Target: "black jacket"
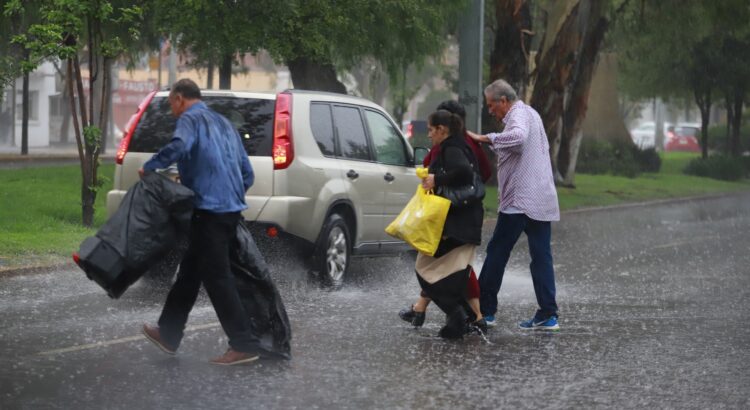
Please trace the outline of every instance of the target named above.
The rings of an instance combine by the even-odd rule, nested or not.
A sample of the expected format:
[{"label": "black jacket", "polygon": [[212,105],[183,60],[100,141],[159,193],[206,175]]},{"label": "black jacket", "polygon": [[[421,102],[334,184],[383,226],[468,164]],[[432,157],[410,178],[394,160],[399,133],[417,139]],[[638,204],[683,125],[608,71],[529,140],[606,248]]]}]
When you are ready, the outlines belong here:
[{"label": "black jacket", "polygon": [[[474,155],[462,137],[450,136],[440,144],[441,154],[436,157],[429,166],[429,172],[435,175],[435,184],[436,188],[443,186],[461,187],[472,183],[474,170],[478,168]],[[465,244],[472,244],[479,245],[481,241],[481,231],[483,219],[483,207],[481,201],[473,204],[462,207],[451,206],[446,221],[443,231],[443,239],[435,255],[436,258],[456,247]]]}]

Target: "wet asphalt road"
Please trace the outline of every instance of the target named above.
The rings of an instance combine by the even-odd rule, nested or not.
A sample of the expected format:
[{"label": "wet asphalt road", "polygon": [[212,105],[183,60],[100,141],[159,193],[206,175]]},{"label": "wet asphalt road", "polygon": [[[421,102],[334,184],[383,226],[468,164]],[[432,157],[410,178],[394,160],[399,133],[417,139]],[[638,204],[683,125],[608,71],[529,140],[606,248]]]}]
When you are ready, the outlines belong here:
[{"label": "wet asphalt road", "polygon": [[[486,341],[476,335],[454,343],[435,338],[444,316],[434,307],[428,312],[425,328],[414,330],[399,320],[395,312],[412,302],[418,291],[411,256],[355,260],[349,281],[341,291],[327,292],[306,281],[304,272],[274,254],[276,275],[293,327],[292,361],[262,360],[246,366],[226,368],[209,365],[206,360],[223,352],[227,343],[207,298],[201,297],[191,317],[187,337],[176,357],[166,356],[139,335],[140,324],[156,320],[167,290],[165,285],[141,280],[119,300],[111,300],[77,269],[0,279],[0,408],[122,409],[353,408],[749,408],[750,372],[750,307],[750,193],[726,198],[567,214],[552,229],[562,330],[555,334],[517,330],[516,322],[533,314],[535,307],[525,240],[518,243],[501,291],[499,322]],[[484,230],[491,233],[494,223],[488,223]]]}]

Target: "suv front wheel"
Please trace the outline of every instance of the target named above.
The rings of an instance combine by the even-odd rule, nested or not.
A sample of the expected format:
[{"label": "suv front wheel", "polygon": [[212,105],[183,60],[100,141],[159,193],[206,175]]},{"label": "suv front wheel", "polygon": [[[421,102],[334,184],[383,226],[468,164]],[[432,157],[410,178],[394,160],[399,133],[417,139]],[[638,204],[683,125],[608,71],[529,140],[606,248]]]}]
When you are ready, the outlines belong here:
[{"label": "suv front wheel", "polygon": [[321,232],[313,257],[314,264],[313,268],[320,276],[324,284],[336,288],[340,287],[343,283],[344,277],[349,265],[351,249],[350,231],[343,217],[337,214],[333,214],[328,217]]}]

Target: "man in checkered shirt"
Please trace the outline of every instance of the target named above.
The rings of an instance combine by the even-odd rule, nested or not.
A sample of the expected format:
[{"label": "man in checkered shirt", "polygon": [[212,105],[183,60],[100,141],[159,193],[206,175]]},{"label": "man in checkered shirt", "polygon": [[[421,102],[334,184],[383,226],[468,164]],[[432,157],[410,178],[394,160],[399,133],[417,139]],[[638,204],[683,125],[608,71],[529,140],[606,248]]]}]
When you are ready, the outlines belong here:
[{"label": "man in checkered shirt", "polygon": [[527,234],[531,259],[530,270],[539,308],[531,319],[519,323],[519,328],[531,330],[559,330],[553,263],[551,248],[551,221],[559,221],[559,206],[551,166],[548,141],[542,121],[537,112],[518,98],[514,89],[505,81],[497,80],[485,88],[484,93],[489,112],[506,125],[503,132],[484,135],[469,133],[475,140],[489,144],[497,158],[497,173],[499,202],[497,223],[492,237],[487,246],[487,255],[479,277],[481,311],[489,325],[494,325],[498,301],[497,297],[511,251],[522,233]]}]

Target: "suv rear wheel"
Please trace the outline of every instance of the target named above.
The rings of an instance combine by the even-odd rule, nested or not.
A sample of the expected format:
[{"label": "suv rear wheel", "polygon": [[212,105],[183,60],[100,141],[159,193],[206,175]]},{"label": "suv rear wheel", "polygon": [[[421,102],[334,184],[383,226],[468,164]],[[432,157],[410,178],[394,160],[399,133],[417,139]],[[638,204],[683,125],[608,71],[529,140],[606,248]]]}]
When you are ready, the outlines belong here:
[{"label": "suv rear wheel", "polygon": [[329,216],[324,225],[317,245],[313,257],[314,263],[313,268],[319,275],[324,284],[336,288],[340,287],[343,283],[344,277],[348,268],[349,264],[351,249],[351,242],[350,231],[343,217],[337,214],[333,214]]}]

